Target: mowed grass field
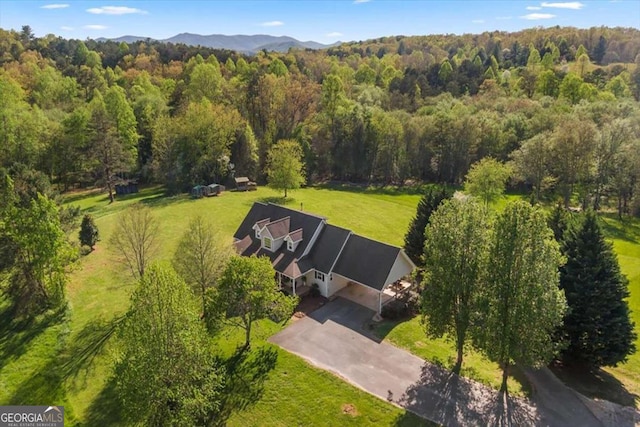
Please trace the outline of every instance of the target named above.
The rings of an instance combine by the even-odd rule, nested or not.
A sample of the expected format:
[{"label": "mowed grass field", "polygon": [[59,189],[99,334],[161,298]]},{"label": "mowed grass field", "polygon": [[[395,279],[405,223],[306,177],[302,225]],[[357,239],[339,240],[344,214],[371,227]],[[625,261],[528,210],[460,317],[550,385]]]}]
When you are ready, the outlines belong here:
[{"label": "mowed grass field", "polygon": [[[161,244],[157,259],[171,260],[180,237],[193,216],[204,215],[230,238],[254,201],[282,201],[280,193],[261,186],[256,192],[239,193],[227,192],[219,197],[192,200],[186,195],[165,198],[161,188],[148,188],[135,195],[126,196],[110,205],[105,194],[85,193],[67,196],[66,202],[94,215],[101,234],[101,241],[94,252],[80,260],[68,287],[69,309],[62,313],[50,313],[37,319],[31,325],[17,325],[0,314],[0,404],[65,404],[67,412],[77,425],[121,425],[109,380],[112,358],[110,348],[90,363],[89,369],[59,369],[62,362],[76,359],[79,344],[88,335],[127,310],[130,294],[135,285],[125,265],[120,264],[108,246],[108,239],[115,231],[118,215],[131,204],[143,203],[151,207],[160,225],[158,240]],[[310,366],[302,359],[278,349],[278,362],[267,381],[262,399],[244,412],[233,416],[229,425],[245,426],[258,425],[422,425],[421,420],[344,382],[333,375]],[[421,195],[401,191],[311,187],[294,191],[286,201],[287,206],[326,216],[330,223],[351,229],[359,234],[400,246]],[[631,304],[636,322],[640,324],[640,222],[635,220],[622,223],[614,219],[606,219],[623,269],[630,279]],[[425,337],[417,318],[399,324],[383,323],[378,331],[388,340],[421,356],[447,366],[455,351],[450,344],[441,340],[433,341]],[[463,374],[494,386],[499,383],[498,367],[476,353],[464,360]],[[630,393],[640,394],[640,355],[634,355],[625,365],[607,371],[622,382]],[[266,345],[266,339],[282,327],[264,320],[256,327],[254,341],[258,345]],[[237,342],[237,331],[228,331],[220,339],[222,345],[231,346]],[[510,384],[511,391],[522,393],[525,389],[515,378]],[[0,304],[0,313],[7,306]]]}]

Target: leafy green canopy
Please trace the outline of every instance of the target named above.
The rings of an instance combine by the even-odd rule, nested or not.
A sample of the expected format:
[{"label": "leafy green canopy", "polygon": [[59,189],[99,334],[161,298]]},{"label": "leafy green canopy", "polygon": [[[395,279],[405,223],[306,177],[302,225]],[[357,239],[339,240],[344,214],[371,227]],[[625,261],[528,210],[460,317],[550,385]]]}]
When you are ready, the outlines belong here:
[{"label": "leafy green canopy", "polygon": [[268,182],[273,188],[284,190],[284,197],[287,197],[287,190],[299,188],[305,181],[304,165],[302,161],[303,154],[300,145],[295,141],[285,140],[281,140],[270,149],[268,156],[268,165],[267,170]]}]

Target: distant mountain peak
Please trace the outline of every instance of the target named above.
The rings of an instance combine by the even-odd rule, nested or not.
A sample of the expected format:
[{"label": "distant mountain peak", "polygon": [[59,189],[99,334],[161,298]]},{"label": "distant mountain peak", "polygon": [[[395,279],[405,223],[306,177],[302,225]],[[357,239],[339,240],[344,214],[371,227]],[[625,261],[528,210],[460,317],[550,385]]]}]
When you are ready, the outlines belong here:
[{"label": "distant mountain peak", "polygon": [[[263,50],[285,52],[292,48],[324,49],[341,43],[325,44],[313,41],[301,41],[289,36],[275,36],[263,34],[249,35],[225,35],[219,34],[203,35],[187,32],[183,32],[169,38],[156,41],[172,43],[180,43],[188,45],[231,50],[243,53],[253,54]],[[128,35],[110,39],[101,38],[96,41],[107,41],[133,43],[138,41],[151,40],[157,40],[147,37]]]}]

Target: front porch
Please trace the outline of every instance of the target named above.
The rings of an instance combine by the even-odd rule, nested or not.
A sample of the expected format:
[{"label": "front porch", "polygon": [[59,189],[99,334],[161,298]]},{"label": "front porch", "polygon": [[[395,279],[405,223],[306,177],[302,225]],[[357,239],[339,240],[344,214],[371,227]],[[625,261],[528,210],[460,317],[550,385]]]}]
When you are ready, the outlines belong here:
[{"label": "front porch", "polygon": [[310,292],[311,288],[309,285],[307,285],[305,280],[303,280],[304,276],[298,278],[294,278],[287,276],[282,273],[277,273],[277,280],[279,285],[279,289],[283,290],[291,295],[304,296]]}]

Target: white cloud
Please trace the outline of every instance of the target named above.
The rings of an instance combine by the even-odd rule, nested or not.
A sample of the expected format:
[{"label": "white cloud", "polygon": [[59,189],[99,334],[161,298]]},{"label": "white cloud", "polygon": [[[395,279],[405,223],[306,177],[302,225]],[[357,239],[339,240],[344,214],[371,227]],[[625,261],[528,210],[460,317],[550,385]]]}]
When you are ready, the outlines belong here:
[{"label": "white cloud", "polygon": [[533,11],[536,10],[540,10],[543,8],[539,6],[527,6],[526,9],[527,10]]},{"label": "white cloud", "polygon": [[329,38],[337,37],[341,37],[343,34],[339,32],[335,31],[337,32],[331,32],[327,34],[326,33],[326,37],[331,37]]},{"label": "white cloud", "polygon": [[60,29],[66,31],[73,31],[74,29],[73,27],[67,26],[61,26]]},{"label": "white cloud", "polygon": [[513,18],[510,16],[499,16],[494,19],[499,20],[509,20]]},{"label": "white cloud", "polygon": [[103,30],[108,28],[108,27],[104,25],[90,24],[92,25],[87,25],[83,26],[84,29],[95,30]]},{"label": "white cloud", "polygon": [[140,9],[123,6],[103,6],[96,8],[90,8],[86,10],[88,13],[97,14],[114,15],[137,14],[147,14],[148,12]]},{"label": "white cloud", "polygon": [[260,24],[261,26],[266,27],[270,27],[283,26],[284,24],[284,22],[280,21],[267,21],[269,22],[264,22]]},{"label": "white cloud", "polygon": [[532,13],[520,17],[523,19],[530,20],[537,20],[550,19],[555,17],[556,15],[545,13]]},{"label": "white cloud", "polygon": [[70,7],[70,5],[68,4],[49,4],[41,6],[42,9],[61,9]]},{"label": "white cloud", "polygon": [[578,2],[543,2],[542,1],[541,6],[545,8],[555,8],[566,9],[579,10],[583,8],[585,4]]},{"label": "white cloud", "polygon": [[480,24],[485,22],[485,20],[481,19],[476,19],[471,21],[472,23],[476,23]]},{"label": "white cloud", "polygon": [[354,0],[353,4],[358,4],[367,3],[371,1],[372,0]]}]

